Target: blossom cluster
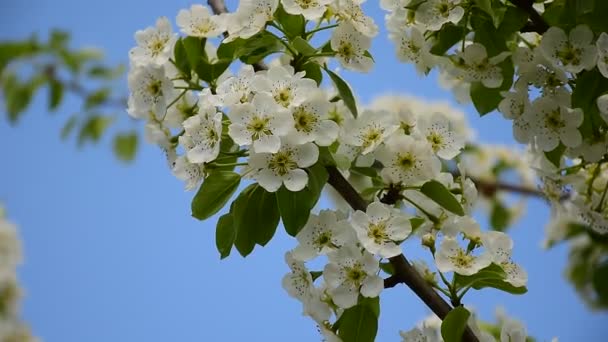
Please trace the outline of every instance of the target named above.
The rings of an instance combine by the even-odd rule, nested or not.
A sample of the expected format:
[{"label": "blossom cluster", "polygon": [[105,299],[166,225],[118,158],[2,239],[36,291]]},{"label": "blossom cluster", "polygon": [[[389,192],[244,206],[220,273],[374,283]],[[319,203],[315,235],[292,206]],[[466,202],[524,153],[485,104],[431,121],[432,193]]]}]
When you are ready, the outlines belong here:
[{"label": "blossom cluster", "polygon": [[0,207],[0,341],[16,341],[33,342],[38,340],[32,336],[28,326],[19,319],[19,300],[21,296],[21,290],[17,281],[16,268],[20,264],[22,259],[20,242],[17,233],[16,226],[6,219],[2,207]]}]

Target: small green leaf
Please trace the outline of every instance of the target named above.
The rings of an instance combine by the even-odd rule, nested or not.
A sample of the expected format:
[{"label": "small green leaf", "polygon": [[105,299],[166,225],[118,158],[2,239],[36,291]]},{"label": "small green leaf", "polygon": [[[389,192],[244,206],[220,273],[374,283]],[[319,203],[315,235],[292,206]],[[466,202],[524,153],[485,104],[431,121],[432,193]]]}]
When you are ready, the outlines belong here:
[{"label": "small green leaf", "polygon": [[492,204],[491,212],[490,217],[490,222],[493,229],[499,231],[504,231],[508,226],[511,221],[511,212],[504,205],[500,200],[494,200]]},{"label": "small green leaf", "polygon": [[313,280],[314,281],[323,275],[323,272],[321,271],[310,271],[311,276]]},{"label": "small green leaf", "polygon": [[438,32],[435,42],[430,51],[433,54],[442,56],[452,47],[458,42],[462,40],[464,33],[464,28],[462,27],[449,23],[444,25]]},{"label": "small green leaf", "polygon": [[49,110],[55,110],[60,104],[63,98],[64,88],[62,83],[55,79],[49,79]]},{"label": "small green leaf", "polygon": [[223,259],[229,256],[236,236],[236,230],[233,219],[232,215],[228,213],[219,218],[216,227],[216,245],[217,249],[220,254],[220,258]]},{"label": "small green leaf", "polygon": [[215,82],[225,71],[229,66],[233,60],[222,59],[224,60],[219,60],[213,63],[209,63],[205,60],[201,60],[196,69],[195,69],[198,76],[203,80],[209,83]]},{"label": "small green leaf", "polygon": [[319,86],[321,83],[323,78],[321,70],[321,67],[316,63],[311,61],[306,63],[300,68],[301,71],[305,71],[305,75],[304,77],[315,80],[315,81]]},{"label": "small green leaf", "polygon": [[192,216],[200,220],[206,219],[219,211],[224,206],[238,186],[242,177],[237,173],[230,171],[215,170],[206,178],[193,199],[191,204]]},{"label": "small green leaf", "polygon": [[491,265],[470,276],[466,276],[455,274],[455,281],[458,289],[462,289],[469,286],[477,290],[490,287],[513,294],[523,294],[527,292],[527,288],[524,286],[520,287],[516,287],[505,281],[506,274],[500,265],[492,264]]},{"label": "small green leaf", "polygon": [[335,73],[324,67],[324,69],[328,75],[329,75],[337,89],[340,96],[346,106],[351,112],[356,119],[358,115],[355,99],[351,90],[348,84],[339,76]]},{"label": "small green leaf", "polygon": [[451,310],[448,314],[444,319],[441,325],[441,334],[445,342],[461,342],[463,333],[466,330],[467,324],[470,314],[468,310],[461,306],[459,306]]},{"label": "small green leaf", "polygon": [[120,160],[128,162],[133,160],[135,156],[137,149],[138,141],[138,137],[136,132],[129,133],[119,134],[115,136],[113,145],[114,153]]},{"label": "small green leaf", "polygon": [[394,269],[393,265],[389,262],[380,262],[379,264],[381,270],[390,275],[393,275],[394,273]]},{"label": "small green leaf", "polygon": [[260,186],[258,186],[253,192],[249,202],[242,221],[255,228],[253,236],[256,243],[262,246],[264,246],[271,240],[275,233],[280,219],[280,213],[274,193],[270,193]]},{"label": "small green leaf", "polygon": [[304,35],[305,30],[305,18],[301,15],[294,15],[287,13],[284,9],[282,5],[279,5],[274,15],[280,25],[287,36],[290,40],[296,37]]},{"label": "small green leaf", "polygon": [[434,180],[432,180],[427,182],[421,187],[420,191],[429,198],[431,199],[442,207],[451,212],[460,216],[462,216],[465,214],[463,209],[461,205],[451,192],[441,183]]},{"label": "small green leaf", "polygon": [[83,124],[80,131],[78,138],[78,145],[82,145],[87,142],[97,142],[101,137],[109,125],[112,121],[112,119],[108,117],[99,115],[93,115],[88,118]]},{"label": "small green leaf", "polygon": [[256,63],[262,60],[270,54],[283,51],[284,47],[277,37],[271,33],[266,31],[263,31],[241,42],[241,44],[236,47],[234,54],[234,58],[240,58],[243,63],[250,64]]},{"label": "small green leaf", "polygon": [[297,192],[288,191],[285,187],[281,187],[276,193],[276,198],[283,225],[287,233],[292,236],[296,236],[297,234],[307,222],[311,211],[314,205],[311,206],[312,200],[312,195],[308,187]]},{"label": "small green leaf", "polygon": [[310,45],[308,41],[307,41],[301,37],[296,37],[292,42],[293,47],[300,53],[305,56],[312,55],[316,53],[316,49]]},{"label": "small green leaf", "polygon": [[233,222],[235,226],[236,234],[234,244],[241,256],[245,257],[253,251],[256,243],[253,235],[255,228],[254,224],[251,222],[247,222],[246,213],[252,194],[258,185],[254,183],[245,188],[231,205],[230,212],[233,218]]},{"label": "small green leaf", "polygon": [[561,159],[565,150],[566,149],[564,145],[560,143],[560,145],[553,150],[544,153],[546,158],[555,166],[558,168],[562,167],[561,166]]},{"label": "small green leaf", "polygon": [[494,12],[491,5],[491,0],[474,0],[474,2],[476,5],[478,7],[492,18],[494,17]]},{"label": "small green leaf", "polygon": [[78,121],[78,117],[76,115],[72,115],[64,125],[61,130],[60,137],[63,140],[65,140],[73,130],[76,125]]},{"label": "small green leaf", "polygon": [[376,336],[378,327],[378,315],[375,313],[373,308],[368,305],[362,304],[357,305],[345,310],[339,320],[340,323],[338,331],[339,337],[345,342],[373,342]]},{"label": "small green leaf", "polygon": [[182,39],[183,45],[186,55],[190,70],[196,70],[200,62],[204,59],[206,59],[205,49],[206,39],[197,38],[188,36]]},{"label": "small green leaf", "polygon": [[110,95],[111,91],[109,88],[102,88],[95,91],[93,92],[87,96],[85,100],[84,107],[87,111],[88,110],[101,105],[108,100],[108,99]]},{"label": "small green leaf", "polygon": [[188,60],[188,56],[182,39],[181,38],[176,41],[174,48],[174,60],[176,68],[181,71],[184,76],[190,78],[191,74],[191,69]]}]

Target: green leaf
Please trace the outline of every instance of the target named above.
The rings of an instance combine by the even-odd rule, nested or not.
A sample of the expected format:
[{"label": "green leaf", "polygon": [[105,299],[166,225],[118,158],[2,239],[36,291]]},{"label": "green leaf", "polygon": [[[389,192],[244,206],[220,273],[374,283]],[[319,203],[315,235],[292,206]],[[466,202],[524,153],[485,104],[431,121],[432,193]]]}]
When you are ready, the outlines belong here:
[{"label": "green leaf", "polygon": [[323,275],[323,272],[321,271],[310,271],[311,276],[313,280],[314,281]]},{"label": "green leaf", "polygon": [[64,92],[64,88],[62,83],[55,79],[49,79],[49,110],[55,110],[60,104],[62,100]]},{"label": "green leaf", "polygon": [[451,310],[448,314],[444,319],[441,325],[441,334],[445,342],[461,342],[463,333],[466,329],[468,320],[470,315],[470,312],[462,306],[460,306]]},{"label": "green leaf", "polygon": [[493,18],[494,16],[494,12],[491,5],[491,1],[489,0],[474,0],[475,5],[484,12],[490,16],[490,18]]},{"label": "green leaf", "polygon": [[85,100],[84,107],[87,111],[88,110],[101,105],[108,100],[108,99],[110,95],[111,91],[109,88],[102,88],[98,90],[93,92],[87,96]]},{"label": "green leaf", "polygon": [[328,75],[329,75],[337,89],[340,96],[346,106],[351,112],[356,119],[358,115],[355,99],[351,90],[348,84],[339,76],[335,73],[324,67],[324,69]]},{"label": "green leaf", "polygon": [[266,31],[263,31],[237,44],[234,54],[234,58],[240,58],[243,63],[250,64],[256,63],[262,60],[270,54],[283,51],[284,47],[277,37],[271,33]]},{"label": "green leaf", "polygon": [[288,191],[285,187],[281,187],[276,193],[276,198],[283,225],[287,233],[292,236],[296,236],[297,234],[307,222],[309,217],[310,212],[314,206],[312,197],[313,195],[308,188],[307,188],[297,192]]},{"label": "green leaf", "polygon": [[237,188],[242,177],[237,173],[230,171],[214,170],[205,180],[194,197],[191,204],[192,216],[200,220],[206,219],[219,211],[226,203]]},{"label": "green leaf", "polygon": [[90,68],[87,73],[89,77],[102,79],[107,80],[111,80],[116,79],[120,77],[124,74],[125,70],[125,65],[121,64],[113,68],[110,68],[103,65],[95,65]]},{"label": "green leaf", "polygon": [[88,118],[83,124],[80,131],[78,138],[78,145],[82,145],[87,142],[97,142],[101,137],[109,125],[112,121],[112,119],[108,117],[99,115],[93,115]]},{"label": "green leaf", "polygon": [[284,9],[282,5],[279,5],[274,15],[278,22],[289,39],[291,40],[296,37],[303,35],[305,31],[305,18],[301,15],[294,15],[287,13]]},{"label": "green leaf", "polygon": [[490,222],[493,229],[499,231],[504,231],[508,226],[511,221],[511,215],[510,211],[506,208],[502,202],[498,200],[494,200],[492,204],[491,212],[490,217]]},{"label": "green leaf", "polygon": [[176,41],[174,48],[174,60],[176,68],[181,71],[184,76],[191,77],[191,70],[190,65],[188,61],[188,55],[182,39],[181,38]]},{"label": "green leaf", "polygon": [[228,68],[232,61],[233,60],[224,59],[223,60],[219,60],[214,63],[210,63],[205,60],[201,60],[196,69],[197,75],[203,80],[209,83],[215,82],[225,71]]},{"label": "green leaf", "polygon": [[503,280],[493,279],[488,279],[484,280],[479,280],[473,284],[472,288],[479,290],[485,288],[492,288],[496,289],[513,294],[518,295],[527,293],[527,288],[524,286],[520,287],[516,287],[507,282]]},{"label": "green leaf", "polygon": [[254,226],[254,239],[257,244],[264,246],[271,240],[275,233],[280,219],[280,213],[274,193],[270,193],[260,186],[258,186],[253,192],[241,221],[248,225],[250,228]]},{"label": "green leaf", "polygon": [[458,289],[462,289],[469,286],[477,290],[490,287],[513,294],[523,294],[527,292],[527,288],[524,286],[520,287],[516,287],[505,281],[506,274],[500,265],[492,264],[491,265],[470,276],[466,276],[455,274],[455,279]]},{"label": "green leaf", "polygon": [[72,115],[64,125],[61,130],[60,137],[63,140],[65,140],[73,130],[76,125],[78,121],[78,117],[76,115]]},{"label": "green leaf", "polygon": [[604,306],[608,306],[608,262],[604,262],[603,264],[597,265],[593,271],[592,282],[593,287],[597,293],[598,301],[604,305]]},{"label": "green leaf", "polygon": [[421,187],[420,191],[425,195],[444,208],[449,211],[462,217],[465,213],[461,205],[451,192],[441,183],[434,180],[432,180],[427,182]]},{"label": "green leaf", "polygon": [[438,31],[435,43],[432,47],[430,51],[433,54],[442,56],[452,47],[457,43],[462,40],[464,32],[464,28],[450,23],[441,26],[443,27]]},{"label": "green leaf", "polygon": [[378,327],[378,316],[370,305],[360,304],[345,310],[339,320],[340,323],[338,333],[339,337],[345,342],[373,342],[376,336]]},{"label": "green leaf", "polygon": [[0,42],[0,74],[2,74],[6,66],[13,61],[19,58],[28,57],[33,55],[38,52],[41,48],[35,38],[31,38],[26,40],[20,41],[12,41]]},{"label": "green leaf", "polygon": [[561,166],[561,159],[566,148],[563,144],[559,143],[561,144],[553,150],[544,153],[546,158],[555,166],[558,168],[562,167]]},{"label": "green leaf", "polygon": [[233,218],[233,224],[235,225],[236,235],[234,242],[234,244],[241,256],[245,257],[253,251],[256,243],[253,235],[255,228],[251,221],[249,223],[246,219],[245,213],[248,207],[248,203],[250,202],[253,191],[259,186],[254,183],[245,188],[231,205],[230,213]]},{"label": "green leaf", "polygon": [[292,42],[293,47],[300,53],[305,56],[312,55],[316,53],[316,49],[310,45],[308,41],[307,41],[301,37],[296,37]]},{"label": "green leaf", "polygon": [[605,126],[605,122],[602,118],[596,103],[596,100],[599,96],[608,91],[608,79],[602,76],[596,68],[590,71],[585,71],[579,74],[576,80],[576,84],[572,94],[572,104],[573,108],[579,108],[583,111],[584,119],[579,129],[583,137],[588,138],[597,137],[601,136],[600,127]]},{"label": "green leaf", "polygon": [[191,70],[196,70],[200,62],[204,59],[206,59],[205,49],[206,39],[202,38],[192,37],[189,36],[182,39],[183,45],[186,55],[187,61]]},{"label": "green leaf", "polygon": [[321,84],[323,76],[322,77],[321,67],[317,63],[310,61],[301,66],[300,70],[305,71],[305,75],[304,77],[315,80],[318,86]]},{"label": "green leaf", "polygon": [[390,275],[393,275],[394,273],[394,269],[393,265],[389,262],[380,262],[379,265],[381,270]]},{"label": "green leaf", "polygon": [[507,6],[502,20],[498,28],[497,33],[502,36],[508,37],[514,33],[518,32],[524,27],[528,20],[528,16],[527,12],[523,10],[518,7],[511,6]]},{"label": "green leaf", "polygon": [[120,134],[116,135],[114,139],[113,149],[115,154],[120,160],[128,162],[133,160],[135,156],[137,150],[138,142],[138,137],[136,132],[129,132],[131,133]]},{"label": "green leaf", "polygon": [[15,78],[14,83],[11,84],[12,80],[5,80],[3,88],[4,88],[6,109],[10,123],[15,123],[19,117],[27,108],[31,102],[35,91],[37,89],[37,85],[33,82],[29,82],[24,84],[19,84]]},{"label": "green leaf", "polygon": [[236,237],[236,229],[234,223],[233,217],[231,213],[227,213],[219,218],[216,227],[216,247],[220,254],[220,258],[223,259],[229,256]]}]

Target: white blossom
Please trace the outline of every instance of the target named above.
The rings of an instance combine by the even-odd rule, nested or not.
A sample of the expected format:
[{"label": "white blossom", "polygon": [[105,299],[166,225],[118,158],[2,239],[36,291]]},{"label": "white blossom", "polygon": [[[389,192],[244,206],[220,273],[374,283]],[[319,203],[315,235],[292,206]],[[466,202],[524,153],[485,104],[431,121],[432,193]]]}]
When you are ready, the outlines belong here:
[{"label": "white blossom", "polygon": [[435,178],[439,173],[441,166],[439,159],[434,154],[431,145],[425,140],[417,140],[410,136],[406,135],[396,134],[387,140],[385,144],[378,149],[375,155],[378,160],[382,163],[384,167],[381,172],[382,177],[386,182],[393,183],[400,183],[406,185],[417,185],[427,180]]},{"label": "white blossom", "polygon": [[450,238],[445,238],[442,242],[435,256],[436,265],[439,271],[444,273],[452,271],[462,275],[472,275],[476,273],[480,270],[490,265],[491,261],[491,254],[486,250],[477,255],[474,251],[468,251],[460,246],[457,240]]},{"label": "white blossom", "polygon": [[163,66],[146,65],[133,67],[130,71],[128,77],[128,83],[130,92],[127,111],[133,118],[146,119],[152,117],[163,118],[165,114],[167,104],[175,98],[175,92],[172,82],[167,78]]},{"label": "white blossom", "polygon": [[195,189],[205,177],[205,171],[204,164],[200,164],[192,163],[188,160],[186,156],[180,156],[175,159],[173,164],[172,171],[175,176],[179,179],[185,182],[185,189],[189,191]]},{"label": "white blossom", "polygon": [[183,123],[187,118],[192,116],[197,113],[198,104],[197,98],[192,91],[186,91],[177,102],[167,109],[163,122],[167,127],[172,128],[179,129],[183,127]]},{"label": "white blossom", "polygon": [[343,141],[350,145],[354,146],[361,147],[361,154],[365,155],[373,151],[389,136],[398,129],[398,125],[394,121],[394,117],[385,111],[368,110],[363,111],[355,120],[348,121],[344,124],[342,137]]},{"label": "white blossom", "polygon": [[293,256],[300,260],[307,261],[319,255],[324,255],[354,241],[354,234],[351,225],[336,212],[329,210],[322,210],[319,215],[311,214],[306,224],[296,236],[299,243],[297,247],[293,250]]},{"label": "white blossom", "polygon": [[250,65],[244,64],[237,75],[231,75],[228,73],[224,73],[218,80],[217,94],[219,95],[223,104],[228,106],[250,102],[253,96],[253,92],[255,89],[253,86],[253,82],[255,75],[254,68]]},{"label": "white blossom", "polygon": [[453,158],[459,154],[465,143],[464,137],[456,131],[454,126],[450,119],[444,114],[439,112],[435,112],[431,114],[419,117],[417,128],[418,136],[427,140],[430,144],[433,150],[440,158],[448,160]]},{"label": "white blossom", "polygon": [[390,33],[389,37],[396,46],[397,56],[400,61],[415,63],[417,71],[421,74],[429,72],[431,68],[435,65],[435,57],[430,52],[431,45],[424,39],[421,31],[413,27],[408,30],[400,30],[394,33]]},{"label": "white blossom", "polygon": [[490,58],[488,57],[486,49],[484,45],[478,43],[474,43],[465,47],[464,51],[459,53],[459,60],[453,70],[457,73],[457,77],[462,77],[465,81],[472,82],[480,82],[485,86],[489,88],[495,88],[500,87],[503,82],[503,78],[501,69],[498,65],[509,56],[509,52],[503,52]]},{"label": "white blossom", "polygon": [[377,201],[368,205],[366,212],[359,211],[353,212],[351,223],[357,234],[359,240],[366,250],[375,255],[385,258],[393,257],[401,253],[401,247],[396,243],[404,240],[411,232],[411,225],[409,219],[405,214],[390,206]]},{"label": "white blossom", "polygon": [[506,319],[501,328],[500,337],[500,342],[527,342],[527,333],[526,329],[521,322],[513,319]]},{"label": "white blossom", "polygon": [[463,16],[465,11],[460,5],[460,0],[429,0],[421,3],[416,12],[416,18],[427,30],[436,31],[440,29],[444,24],[450,22],[455,24],[458,23]]},{"label": "white blossom", "polygon": [[289,112],[282,107],[277,105],[271,95],[264,93],[258,93],[254,97],[251,103],[239,104],[232,107],[228,115],[232,123],[230,124],[228,133],[235,142],[241,146],[248,145],[253,145],[253,152],[258,153],[274,153],[278,152],[281,145],[281,136],[286,136],[293,126],[293,120]]},{"label": "white blossom", "polygon": [[513,242],[507,234],[496,231],[485,232],[482,238],[484,247],[489,251],[492,256],[492,262],[501,266],[507,275],[504,280],[517,287],[526,286],[528,278],[526,271],[517,264],[513,262],[511,258],[513,245]]},{"label": "white blossom", "polygon": [[287,139],[284,139],[280,145],[279,150],[274,153],[255,153],[249,157],[249,168],[253,170],[252,177],[256,179],[260,186],[269,192],[275,192],[284,184],[287,189],[294,192],[302,190],[308,184],[308,174],[302,169],[311,166],[318,160],[319,151],[317,146],[312,143],[307,143],[300,145],[295,144]]},{"label": "white blossom", "polygon": [[599,71],[604,77],[608,78],[608,33],[602,32],[599,37],[596,43],[597,50],[598,54],[597,66]]},{"label": "white blossom", "polygon": [[600,114],[606,123],[608,123],[608,94],[604,94],[604,95],[599,96],[596,101],[597,106],[600,112]]},{"label": "white blossom", "polygon": [[341,21],[349,22],[357,31],[370,38],[378,34],[378,28],[371,17],[365,15],[361,8],[361,4],[366,0],[335,0],[333,4],[335,7],[335,16]]},{"label": "white blossom", "polygon": [[559,97],[541,97],[533,102],[529,113],[528,120],[532,124],[533,134],[536,138],[536,142],[543,151],[550,151],[554,149],[559,145],[560,141],[567,147],[575,147],[581,144],[583,138],[577,128],[583,123],[583,114],[581,109],[575,109],[569,108],[569,98]]},{"label": "white blossom", "polygon": [[272,66],[266,73],[258,73],[254,78],[253,86],[257,91],[269,93],[274,101],[280,106],[287,108],[299,105],[309,96],[311,92],[318,89],[315,81],[308,78],[304,78],[305,72],[294,73],[293,67],[286,65]]},{"label": "white blossom", "polygon": [[236,12],[227,15],[226,24],[229,36],[223,40],[226,42],[230,42],[237,38],[241,38],[246,39],[251,37],[264,29],[267,22],[273,20],[273,16],[279,4],[279,0],[241,0],[238,8]]},{"label": "white blossom", "polygon": [[323,16],[326,10],[327,5],[328,5],[334,0],[282,0],[282,4],[285,10],[285,12],[296,15],[303,15],[305,19],[310,20],[316,20]]},{"label": "white blossom", "polygon": [[593,33],[589,27],[585,25],[578,25],[567,34],[560,27],[550,27],[543,35],[540,46],[540,49],[545,57],[555,66],[571,73],[577,73],[585,69],[590,70],[596,65],[597,51],[596,46],[592,44],[593,37]]},{"label": "white blossom", "polygon": [[299,105],[292,108],[292,113],[294,125],[294,131],[289,135],[298,143],[314,142],[320,146],[329,146],[337,139],[340,129],[337,123],[329,117],[331,103],[327,99],[324,93],[316,89],[310,92],[304,101]]},{"label": "white blossom", "polygon": [[331,47],[336,53],[336,57],[342,66],[347,69],[363,72],[368,72],[373,65],[373,61],[370,57],[365,55],[366,50],[370,48],[372,39],[356,30],[354,26],[348,22],[343,22],[332,32],[331,43]]},{"label": "white blossom", "polygon": [[217,111],[216,107],[210,106],[200,106],[197,114],[187,119],[183,124],[185,132],[178,140],[180,145],[184,146],[188,160],[193,163],[207,163],[213,161],[218,156],[220,149],[220,145],[222,130],[222,113]]},{"label": "white blossom", "polygon": [[205,38],[212,38],[221,35],[226,29],[226,14],[218,15],[212,15],[207,7],[199,4],[195,4],[191,6],[189,10],[183,9],[179,11],[176,20],[177,24],[183,33],[189,36]]},{"label": "white blossom", "polygon": [[323,272],[323,276],[328,285],[328,291],[335,304],[341,308],[345,309],[354,306],[357,302],[359,294],[365,297],[377,297],[384,287],[383,280],[377,274],[379,270],[379,263],[374,256],[366,251],[361,252],[359,248],[353,245],[347,245],[334,252],[328,254],[329,262],[325,267]]},{"label": "white blossom", "polygon": [[173,47],[176,40],[176,36],[172,31],[171,25],[167,17],[161,17],[157,19],[155,27],[149,27],[144,30],[138,30],[135,34],[135,38],[137,45],[129,51],[131,61],[136,65],[142,65],[153,64],[159,66],[165,64],[173,54]]}]

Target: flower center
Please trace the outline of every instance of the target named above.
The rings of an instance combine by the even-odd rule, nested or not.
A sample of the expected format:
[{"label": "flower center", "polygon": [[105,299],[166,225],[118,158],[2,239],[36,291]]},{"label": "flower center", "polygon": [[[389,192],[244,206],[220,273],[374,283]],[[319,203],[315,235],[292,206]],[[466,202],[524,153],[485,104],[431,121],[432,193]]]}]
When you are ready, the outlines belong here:
[{"label": "flower center", "polygon": [[415,157],[412,154],[408,152],[408,153],[399,154],[398,156],[397,163],[404,171],[407,171],[416,165],[416,161]]},{"label": "flower center", "polygon": [[442,147],[444,143],[443,138],[439,133],[435,132],[431,132],[427,137],[427,141],[431,144],[434,152],[436,152]]},{"label": "flower center", "polygon": [[291,150],[283,150],[285,151],[280,151],[272,155],[272,156],[268,163],[268,167],[274,172],[280,176],[283,176],[289,173],[293,169],[297,168],[297,164],[292,158],[292,154]]},{"label": "flower center", "polygon": [[564,127],[565,127],[565,123],[562,119],[561,121],[560,113],[559,109],[550,113],[545,119],[545,126],[550,129],[554,131],[556,131]]},{"label": "flower center", "polygon": [[459,248],[457,251],[456,255],[450,257],[450,258],[454,264],[455,265],[461,268],[467,268],[471,266],[474,260],[474,256],[467,254],[464,250]]},{"label": "flower center", "polygon": [[275,101],[285,107],[288,107],[293,97],[292,94],[291,89],[292,91],[291,87],[285,87],[276,92],[275,96],[274,97]]},{"label": "flower center", "polygon": [[368,230],[368,237],[372,239],[377,244],[381,244],[387,240],[388,240],[388,236],[386,232],[386,221],[382,221],[374,224],[370,224]]},{"label": "flower center", "polygon": [[351,267],[346,269],[346,278],[357,286],[359,286],[363,280],[364,280],[367,275],[367,273],[362,269],[362,265],[360,263],[356,263]]},{"label": "flower center", "polygon": [[382,137],[383,130],[379,128],[373,127],[367,130],[362,136],[363,143],[362,146],[364,149],[369,147],[376,142],[378,142]]},{"label": "flower center", "polygon": [[319,251],[322,247],[331,245],[331,239],[332,235],[330,231],[325,231],[319,235],[314,241],[314,244],[318,247]]},{"label": "flower center", "polygon": [[270,129],[267,127],[270,120],[270,117],[261,117],[255,116],[250,121],[247,126],[247,130],[252,133],[252,137],[255,141],[264,135],[270,135],[271,133]]},{"label": "flower center", "polygon": [[303,132],[310,133],[313,129],[318,120],[317,121],[317,117],[306,111],[304,107],[300,107],[295,110],[293,115],[295,123],[295,127],[297,131]]}]

